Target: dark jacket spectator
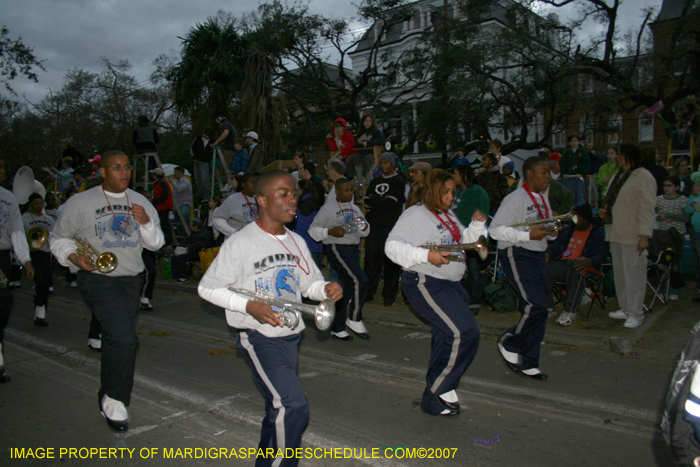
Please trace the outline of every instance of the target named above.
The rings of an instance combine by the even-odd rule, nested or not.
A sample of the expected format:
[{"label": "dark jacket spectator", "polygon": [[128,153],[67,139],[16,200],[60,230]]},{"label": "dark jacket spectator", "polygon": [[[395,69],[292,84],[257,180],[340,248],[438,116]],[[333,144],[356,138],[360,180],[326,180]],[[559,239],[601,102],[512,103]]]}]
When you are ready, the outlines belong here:
[{"label": "dark jacket spectator", "polygon": [[138,124],[134,129],[132,133],[132,140],[136,153],[139,154],[157,152],[157,148],[156,146],[159,142],[159,138],[155,127],[149,124],[149,120],[146,116],[142,115],[138,117]]},{"label": "dark jacket spectator", "polygon": [[486,191],[489,197],[490,211],[489,215],[494,215],[498,209],[509,187],[509,185],[506,177],[502,174],[498,165],[493,165],[479,175],[476,179],[476,183]]},{"label": "dark jacket spectator", "polygon": [[[593,267],[599,270],[602,264],[606,259],[608,255],[608,247],[605,241],[605,234],[603,229],[593,224],[592,229],[590,234],[584,245],[581,257],[590,259]],[[561,259],[563,254],[567,249],[570,240],[574,232],[574,227],[570,225],[561,230],[553,243],[547,248],[546,253],[550,255],[550,260],[555,261]]]}]

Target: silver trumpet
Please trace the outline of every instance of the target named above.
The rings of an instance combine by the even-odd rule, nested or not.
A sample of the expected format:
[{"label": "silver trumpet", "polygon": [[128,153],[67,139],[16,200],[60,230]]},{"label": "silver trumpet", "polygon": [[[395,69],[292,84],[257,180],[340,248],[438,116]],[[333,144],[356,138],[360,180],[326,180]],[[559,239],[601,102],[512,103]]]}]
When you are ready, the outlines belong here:
[{"label": "silver trumpet", "polygon": [[335,303],[331,298],[326,298],[317,306],[300,303],[272,297],[260,292],[254,292],[249,290],[229,287],[229,290],[251,299],[267,303],[272,307],[281,308],[281,312],[275,310],[283,324],[293,330],[297,327],[300,321],[302,313],[313,316],[317,328],[322,331],[327,330],[331,325],[335,315]]},{"label": "silver trumpet", "polygon": [[464,244],[454,243],[456,244],[436,244],[430,243],[422,245],[419,247],[431,250],[436,250],[442,252],[454,253],[447,257],[448,261],[462,262],[466,262],[465,255],[465,251],[475,250],[483,261],[488,257],[488,245],[487,240],[482,234],[476,242]]},{"label": "silver trumpet", "polygon": [[563,227],[563,221],[570,221],[575,225],[578,221],[578,217],[573,211],[566,214],[561,215],[544,219],[540,219],[532,221],[515,224],[510,227],[525,227],[525,231],[531,231],[542,224],[541,230],[551,232],[560,231]]},{"label": "silver trumpet", "polygon": [[367,221],[361,217],[357,217],[353,221],[349,223],[339,224],[348,234],[359,231],[364,231],[367,225]]}]

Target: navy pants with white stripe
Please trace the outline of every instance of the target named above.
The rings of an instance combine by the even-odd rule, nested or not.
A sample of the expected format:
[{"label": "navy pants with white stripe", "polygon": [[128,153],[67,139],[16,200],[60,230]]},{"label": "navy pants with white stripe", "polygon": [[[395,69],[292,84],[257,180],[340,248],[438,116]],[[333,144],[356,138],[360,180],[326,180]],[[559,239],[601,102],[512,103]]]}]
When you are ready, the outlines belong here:
[{"label": "navy pants with white stripe", "polygon": [[507,331],[501,342],[505,349],[511,352],[518,353],[522,359],[521,366],[523,370],[539,367],[540,347],[544,336],[547,316],[548,295],[545,252],[536,252],[518,247],[509,247],[499,251],[499,260],[508,279],[520,296],[519,303],[521,318],[518,323]]},{"label": "navy pants with white stripe", "polygon": [[457,388],[461,377],[476,355],[480,335],[477,323],[469,310],[469,295],[460,282],[449,281],[411,272],[403,272],[402,279],[404,294],[414,308],[431,323],[432,331],[431,354],[426,379],[426,385],[421,404],[421,410],[432,415],[439,415],[445,409],[434,396],[443,394]]},{"label": "navy pants with white stripe", "polygon": [[86,304],[98,321],[102,329],[101,376],[100,400],[104,394],[129,406],[134,377],[136,356],[139,345],[135,327],[139,308],[139,290],[140,278],[136,276],[113,276],[105,274],[98,274],[80,270],[77,276],[78,288]]},{"label": "navy pants with white stripe", "polygon": [[[297,449],[301,444],[302,433],[309,420],[309,411],[308,402],[297,376],[298,360],[298,346],[301,336],[300,334],[282,337],[269,338],[253,330],[239,332],[236,345],[244,350],[251,364],[251,369],[257,385],[264,394],[266,415],[263,419],[259,449],[265,450],[271,447],[276,453],[279,449],[284,452],[286,448]],[[292,458],[275,458],[257,457],[255,467],[270,466],[298,466],[298,459]]]},{"label": "navy pants with white stripe", "polygon": [[343,297],[336,306],[336,314],[331,331],[338,332],[344,331],[346,318],[356,321],[362,320],[362,310],[367,294],[369,283],[367,276],[359,264],[359,251],[357,245],[349,245],[327,244],[327,254],[330,265],[338,274],[338,282],[343,292]]}]

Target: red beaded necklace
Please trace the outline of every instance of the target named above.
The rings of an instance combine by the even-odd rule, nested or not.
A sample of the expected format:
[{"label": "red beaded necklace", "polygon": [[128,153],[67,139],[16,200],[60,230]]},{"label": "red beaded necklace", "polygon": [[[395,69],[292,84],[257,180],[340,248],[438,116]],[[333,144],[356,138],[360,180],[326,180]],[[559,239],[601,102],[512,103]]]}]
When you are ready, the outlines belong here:
[{"label": "red beaded necklace", "polygon": [[461,238],[461,234],[458,227],[451,219],[446,211],[445,212],[447,222],[444,221],[437,212],[430,210],[438,219],[448,230],[451,234],[455,243],[460,243]]},{"label": "red beaded necklace", "polygon": [[[243,192],[241,192],[243,195],[250,210],[253,215],[257,217],[258,215],[259,210],[259,206],[258,205],[258,210],[255,210],[252,206],[247,195]],[[257,198],[254,194],[253,197],[254,201],[255,200],[257,206],[258,203]]]},{"label": "red beaded necklace", "polygon": [[545,209],[545,214],[543,215],[538,203],[535,198],[529,187],[526,183],[523,183],[523,187],[531,199],[536,208],[541,219],[546,219],[550,218],[549,209],[544,197],[541,192],[537,193],[541,196],[540,197],[543,205]]},{"label": "red beaded necklace", "polygon": [[283,246],[290,256],[292,256],[299,267],[306,275],[310,275],[310,268],[308,262],[301,251],[301,250],[297,244],[289,231],[285,228],[286,233],[287,233],[299,252],[299,256],[304,260],[307,269],[303,268],[300,262],[297,258],[277,236],[266,229],[258,219],[255,220],[257,224],[263,231],[272,236]]}]

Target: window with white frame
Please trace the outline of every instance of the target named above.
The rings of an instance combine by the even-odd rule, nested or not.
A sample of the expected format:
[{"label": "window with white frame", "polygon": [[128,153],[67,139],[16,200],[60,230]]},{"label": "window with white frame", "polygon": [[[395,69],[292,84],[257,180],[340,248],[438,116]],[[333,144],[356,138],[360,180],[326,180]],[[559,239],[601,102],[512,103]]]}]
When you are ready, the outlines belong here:
[{"label": "window with white frame", "polygon": [[421,13],[419,10],[415,10],[413,16],[413,24],[412,29],[420,29],[421,25]]},{"label": "window with white frame", "polygon": [[566,141],[565,132],[562,131],[557,133],[553,133],[552,138],[552,147],[555,148],[560,148],[565,147],[566,143]]},{"label": "window with white frame", "polygon": [[653,118],[648,117],[641,113],[638,118],[638,142],[644,142],[653,141],[654,137],[654,122]]}]

